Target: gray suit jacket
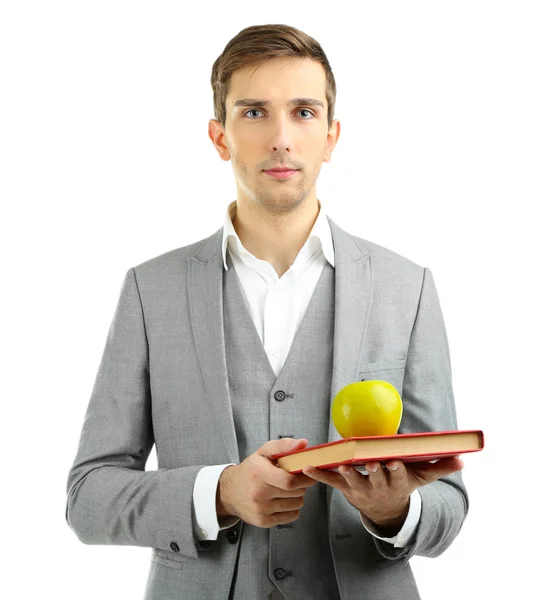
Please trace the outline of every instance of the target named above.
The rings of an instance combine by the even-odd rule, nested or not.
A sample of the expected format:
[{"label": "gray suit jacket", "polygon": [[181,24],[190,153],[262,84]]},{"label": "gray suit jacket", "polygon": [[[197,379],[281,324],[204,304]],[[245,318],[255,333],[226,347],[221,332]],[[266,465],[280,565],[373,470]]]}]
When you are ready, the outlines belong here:
[{"label": "gray suit jacket", "polygon": [[[222,227],[205,240],[167,252],[127,270],[82,427],[78,451],[67,481],[66,521],[82,543],[128,545],[152,548],[152,561],[168,566],[180,599],[184,597],[184,581],[202,581],[202,598],[226,598],[234,568],[237,548],[221,531],[216,542],[199,542],[193,537],[192,496],[195,478],[202,466],[240,461],[228,388],[222,318]],[[401,391],[404,411],[399,433],[457,429],[448,343],[440,305],[431,271],[383,247],[347,233],[329,218],[335,251],[335,323],[331,400],[344,385],[363,379],[386,379]],[[413,542],[401,549],[374,538],[372,553],[360,553],[357,527],[346,536],[344,515],[351,507],[337,490],[328,487],[329,536],[342,599],[418,598],[408,561],[413,554],[434,558],[446,550],[459,532],[468,509],[468,497],[459,472],[421,488],[422,516]],[[159,469],[145,472],[145,465],[155,443]],[[331,421],[329,425],[329,441],[340,439]]]}]

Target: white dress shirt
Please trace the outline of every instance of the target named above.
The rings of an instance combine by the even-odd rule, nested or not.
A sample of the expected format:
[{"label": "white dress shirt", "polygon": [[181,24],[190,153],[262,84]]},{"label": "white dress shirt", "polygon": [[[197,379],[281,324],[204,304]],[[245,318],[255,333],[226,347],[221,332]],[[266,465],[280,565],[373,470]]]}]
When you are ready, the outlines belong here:
[{"label": "white dress shirt", "polygon": [[[228,271],[226,259],[227,246],[253,320],[276,376],[280,373],[306,309],[313,294],[323,268],[327,261],[334,267],[334,250],[329,223],[318,199],[320,211],[308,238],[292,265],[280,278],[270,263],[257,258],[244,248],[232,224],[235,219],[237,205],[235,200],[228,205],[224,226],[222,247],[224,267]],[[236,516],[226,520],[221,528],[218,522],[216,508],[216,495],[219,478],[223,469],[233,463],[203,467],[196,477],[193,493],[193,532],[197,540],[216,540],[219,531],[231,527],[240,520]],[[391,538],[380,537],[367,519],[360,515],[363,526],[373,535],[398,547],[404,547],[411,539],[419,522],[421,511],[421,496],[416,489],[411,495],[408,515],[402,528],[397,535]]]}]

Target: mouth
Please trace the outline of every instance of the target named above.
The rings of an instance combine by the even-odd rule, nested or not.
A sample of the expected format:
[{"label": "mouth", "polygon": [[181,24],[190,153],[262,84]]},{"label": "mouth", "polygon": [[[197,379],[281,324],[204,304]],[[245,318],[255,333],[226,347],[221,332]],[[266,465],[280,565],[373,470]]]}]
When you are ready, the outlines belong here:
[{"label": "mouth", "polygon": [[299,171],[297,170],[270,170],[266,171],[263,171],[268,175],[277,179],[284,179],[288,178],[292,176]]}]

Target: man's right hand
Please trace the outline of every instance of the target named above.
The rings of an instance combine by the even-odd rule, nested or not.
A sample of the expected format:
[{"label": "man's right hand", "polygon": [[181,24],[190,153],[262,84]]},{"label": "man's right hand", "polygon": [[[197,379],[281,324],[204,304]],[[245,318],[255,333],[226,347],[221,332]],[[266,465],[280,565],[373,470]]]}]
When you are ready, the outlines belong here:
[{"label": "man's right hand", "polygon": [[216,505],[218,518],[236,516],[246,523],[263,528],[270,528],[279,524],[286,524],[296,520],[303,505],[305,489],[319,482],[303,474],[292,474],[274,465],[269,457],[293,450],[300,450],[306,447],[309,442],[305,439],[282,438],[284,439],[269,441],[239,464],[226,467],[221,474],[217,488]]}]

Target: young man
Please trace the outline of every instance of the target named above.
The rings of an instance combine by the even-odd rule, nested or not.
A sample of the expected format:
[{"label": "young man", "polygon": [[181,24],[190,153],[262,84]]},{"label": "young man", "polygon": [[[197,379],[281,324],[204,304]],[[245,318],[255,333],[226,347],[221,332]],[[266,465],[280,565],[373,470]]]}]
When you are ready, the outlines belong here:
[{"label": "young man", "polygon": [[[203,598],[314,600],[420,598],[408,561],[412,555],[439,556],[457,536],[468,510],[467,493],[461,477],[462,460],[450,459],[419,468],[396,461],[366,464],[369,474],[322,472],[311,468],[292,476],[272,464],[271,455],[340,438],[330,419],[330,404],[341,387],[360,379],[384,379],[402,391],[403,413],[400,432],[457,429],[447,336],[431,271],[373,243],[346,232],[325,215],[315,190],[322,163],[329,161],[340,133],[340,122],[333,120],[336,89],[330,65],[317,41],[293,27],[273,25],[245,28],[227,45],[211,70],[216,117],[209,122],[209,135],[221,158],[232,162],[238,198],[228,205],[224,226],[202,241],[164,253],[127,271],[86,415],[77,456],[68,478],[67,521],[83,543],[124,544],[154,548],[145,598],[185,600]],[[158,471],[144,471],[153,443],[157,446]]]}]

